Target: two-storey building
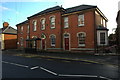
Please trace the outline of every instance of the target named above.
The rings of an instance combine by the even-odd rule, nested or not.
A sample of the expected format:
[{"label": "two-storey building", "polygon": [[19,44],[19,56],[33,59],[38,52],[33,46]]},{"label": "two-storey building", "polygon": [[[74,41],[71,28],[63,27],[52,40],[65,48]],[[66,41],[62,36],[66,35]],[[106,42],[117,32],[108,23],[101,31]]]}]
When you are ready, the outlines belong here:
[{"label": "two-storey building", "polygon": [[31,16],[27,18],[29,19],[19,24],[17,24],[18,34],[18,47],[19,49],[28,48],[37,50],[56,51],[71,51],[84,52],[82,51],[89,52],[87,51],[91,52],[95,51],[95,52],[101,48],[99,47],[107,46],[108,44],[108,35],[107,22],[108,20],[104,15],[99,9],[97,6],[87,5],[79,5],[81,6],[77,6],[70,8],[64,9],[63,7],[57,6],[50,8],[47,9]]}]

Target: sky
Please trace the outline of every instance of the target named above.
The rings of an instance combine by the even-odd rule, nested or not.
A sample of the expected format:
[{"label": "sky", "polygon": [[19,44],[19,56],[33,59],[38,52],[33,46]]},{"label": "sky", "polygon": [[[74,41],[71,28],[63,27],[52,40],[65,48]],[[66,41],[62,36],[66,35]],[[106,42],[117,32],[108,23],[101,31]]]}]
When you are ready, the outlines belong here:
[{"label": "sky", "polygon": [[113,29],[117,27],[116,20],[117,13],[118,9],[118,3],[120,0],[0,0],[0,28],[4,27],[3,26],[3,22],[8,22],[10,25],[11,26],[16,29],[16,24],[23,22],[23,21],[27,20],[27,16],[28,17],[35,14],[48,8],[53,7],[58,5],[61,6],[61,4],[63,8],[67,8],[76,6],[84,4],[90,5],[94,5],[98,7],[108,19],[107,27],[109,30],[109,34],[112,33],[114,33]]}]

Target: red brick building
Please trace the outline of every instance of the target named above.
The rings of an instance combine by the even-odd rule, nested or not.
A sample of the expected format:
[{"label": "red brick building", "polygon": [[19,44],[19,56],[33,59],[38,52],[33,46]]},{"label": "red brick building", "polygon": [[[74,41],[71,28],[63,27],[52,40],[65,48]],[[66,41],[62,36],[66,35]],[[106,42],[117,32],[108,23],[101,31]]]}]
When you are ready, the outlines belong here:
[{"label": "red brick building", "polygon": [[99,50],[99,47],[106,46],[108,45],[108,35],[107,22],[108,20],[104,15],[99,9],[97,6],[87,5],[79,5],[81,6],[77,6],[70,8],[64,9],[63,7],[57,6],[50,8],[47,9],[29,17],[28,16],[28,20],[16,25],[18,30],[18,48],[20,49],[27,48],[39,50],[54,51],[80,51],[78,52],[85,51],[95,51]]}]

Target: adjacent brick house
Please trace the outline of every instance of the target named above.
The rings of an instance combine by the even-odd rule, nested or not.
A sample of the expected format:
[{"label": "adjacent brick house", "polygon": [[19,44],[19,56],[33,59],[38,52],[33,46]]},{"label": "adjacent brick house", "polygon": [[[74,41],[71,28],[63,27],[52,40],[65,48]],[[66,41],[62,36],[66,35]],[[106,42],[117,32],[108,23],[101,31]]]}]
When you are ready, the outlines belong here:
[{"label": "adjacent brick house", "polygon": [[6,22],[3,23],[3,28],[0,28],[0,48],[1,50],[10,49],[16,49],[17,47],[17,30],[9,26],[10,25]]},{"label": "adjacent brick house", "polygon": [[[27,21],[21,23],[16,25],[18,30],[18,47],[19,49],[26,48],[30,48],[38,50],[55,51],[80,51],[78,52],[85,51],[94,51],[96,52],[102,45],[107,46],[108,44],[108,35],[107,22],[108,20],[104,15],[99,9],[97,6],[87,5],[82,5],[74,7],[65,9],[63,7],[57,6],[50,8],[47,9],[29,17]],[[30,33],[27,33],[28,32]]]}]

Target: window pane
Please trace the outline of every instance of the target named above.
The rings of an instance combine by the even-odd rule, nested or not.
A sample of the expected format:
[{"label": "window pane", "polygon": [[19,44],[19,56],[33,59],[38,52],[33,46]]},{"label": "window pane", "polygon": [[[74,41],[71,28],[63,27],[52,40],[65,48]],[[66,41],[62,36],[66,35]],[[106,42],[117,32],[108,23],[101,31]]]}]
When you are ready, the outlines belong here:
[{"label": "window pane", "polygon": [[64,28],[67,28],[68,26],[68,17],[65,17],[64,20]]},{"label": "window pane", "polygon": [[51,28],[55,28],[55,17],[51,17],[50,20],[50,26]]},{"label": "window pane", "polygon": [[81,46],[85,46],[85,33],[79,33],[78,36],[78,45]]},{"label": "window pane", "polygon": [[33,30],[36,31],[36,27],[37,23],[35,20],[33,23]]},{"label": "window pane", "polygon": [[105,44],[105,33],[100,33],[100,44]]},{"label": "window pane", "polygon": [[79,15],[78,18],[78,26],[84,26],[84,15]]},{"label": "window pane", "polygon": [[44,30],[45,28],[45,19],[42,19],[41,22],[41,29]]},{"label": "window pane", "polygon": [[53,35],[51,35],[51,46],[55,46],[55,36]]}]

